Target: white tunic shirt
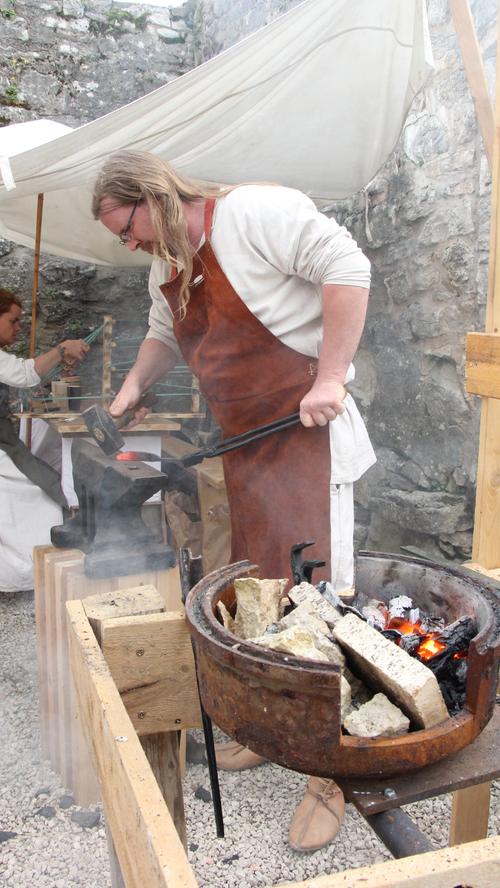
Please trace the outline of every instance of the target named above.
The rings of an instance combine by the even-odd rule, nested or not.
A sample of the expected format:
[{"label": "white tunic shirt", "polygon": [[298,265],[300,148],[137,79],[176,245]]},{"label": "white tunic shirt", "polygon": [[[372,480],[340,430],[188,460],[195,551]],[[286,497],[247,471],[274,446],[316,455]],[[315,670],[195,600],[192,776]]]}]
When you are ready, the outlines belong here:
[{"label": "white tunic shirt", "polygon": [[[33,588],[33,562],[32,551],[35,546],[50,544],[50,528],[62,522],[62,509],[24,475],[0,446],[0,593],[25,590]],[[34,359],[22,359],[0,350],[0,382],[16,387],[33,387],[41,381],[34,367]]]},{"label": "white tunic shirt", "polygon": [[40,381],[40,378],[34,367],[34,359],[21,359],[0,349],[0,382],[15,387],[23,388],[36,386]]},{"label": "white tunic shirt", "polygon": [[[325,284],[337,284],[368,288],[370,283],[370,264],[347,230],[319,212],[313,202],[301,192],[279,186],[243,185],[216,201],[211,236],[211,244],[221,268],[238,295],[253,314],[283,343],[298,352],[315,358],[319,357],[323,334],[321,287]],[[345,401],[346,411],[329,424],[332,456],[332,484],[353,482],[376,460],[363,421],[351,396],[347,395]],[[168,264],[157,258],[152,263],[149,285],[152,301],[147,338],[158,339],[180,354],[172,329],[172,313],[159,287],[171,276]],[[352,364],[345,379],[347,383],[355,377]]]}]

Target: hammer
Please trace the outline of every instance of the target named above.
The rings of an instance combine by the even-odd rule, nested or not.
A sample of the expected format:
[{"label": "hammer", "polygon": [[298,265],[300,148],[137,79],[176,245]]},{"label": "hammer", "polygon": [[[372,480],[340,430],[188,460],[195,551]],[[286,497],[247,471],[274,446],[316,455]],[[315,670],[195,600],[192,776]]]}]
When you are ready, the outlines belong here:
[{"label": "hammer", "polygon": [[133,418],[137,409],[141,407],[150,407],[156,399],[153,394],[146,394],[136,406],[115,419],[100,405],[93,405],[82,412],[81,416],[89,432],[104,453],[108,455],[113,455],[123,446],[124,442],[119,430],[130,422]]}]

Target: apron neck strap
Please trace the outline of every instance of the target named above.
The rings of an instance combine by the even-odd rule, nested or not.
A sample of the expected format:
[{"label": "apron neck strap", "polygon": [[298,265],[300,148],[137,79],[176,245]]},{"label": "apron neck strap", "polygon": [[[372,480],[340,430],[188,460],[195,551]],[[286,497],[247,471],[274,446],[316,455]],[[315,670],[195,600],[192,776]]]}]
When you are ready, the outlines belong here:
[{"label": "apron neck strap", "polygon": [[205,237],[208,242],[210,240],[210,236],[215,205],[216,199],[214,198],[207,198],[205,202],[204,213],[204,227]]}]

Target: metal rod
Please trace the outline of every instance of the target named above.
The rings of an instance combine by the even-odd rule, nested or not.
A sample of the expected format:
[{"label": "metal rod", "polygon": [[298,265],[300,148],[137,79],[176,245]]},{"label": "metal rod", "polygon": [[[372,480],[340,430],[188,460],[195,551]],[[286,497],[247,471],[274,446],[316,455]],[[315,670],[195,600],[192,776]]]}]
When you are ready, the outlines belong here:
[{"label": "metal rod", "polygon": [[377,813],[365,817],[366,821],[383,842],[394,857],[399,858],[410,856],[435,850],[435,848],[426,837],[418,828],[412,819],[399,807],[394,809]]},{"label": "metal rod", "polygon": [[214,447],[199,451],[183,458],[179,461],[186,467],[195,465],[200,462],[205,458],[212,458],[239,448],[276,432],[297,424],[300,422],[300,413],[296,413],[246,432],[229,438]]},{"label": "metal rod", "polygon": [[[224,838],[224,824],[214,740],[211,720],[205,711],[201,701],[198,678],[195,647],[191,639],[195,670],[207,757],[207,763],[208,767],[217,837]],[[188,548],[181,548],[178,553],[181,585],[181,597],[184,605],[189,591],[202,577],[201,558],[193,558]]]}]

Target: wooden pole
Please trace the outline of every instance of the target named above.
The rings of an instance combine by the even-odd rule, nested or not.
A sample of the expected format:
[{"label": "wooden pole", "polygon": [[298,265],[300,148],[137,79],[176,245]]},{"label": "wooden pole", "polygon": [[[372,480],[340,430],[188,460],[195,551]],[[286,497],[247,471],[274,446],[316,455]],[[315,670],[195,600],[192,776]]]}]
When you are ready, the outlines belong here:
[{"label": "wooden pole", "polygon": [[112,353],[112,340],[113,326],[114,322],[112,316],[106,315],[103,319],[103,323],[102,372],[102,389],[103,403],[111,401],[111,385],[112,379],[111,375]]},{"label": "wooden pole", "polygon": [[473,18],[470,7],[469,0],[449,0],[453,20],[462,58],[480,129],[489,166],[491,171],[493,160],[493,147],[495,127],[494,112],[488,90],[488,86],[482,59],[481,50],[478,42]]},{"label": "wooden pole", "polygon": [[[475,514],[472,561],[488,569],[500,566],[500,399],[483,397],[482,401]],[[492,172],[491,217],[489,269],[489,280],[485,329],[487,333],[498,333],[500,329],[500,269],[498,259],[500,252],[500,39],[497,44],[497,58],[495,120]]]},{"label": "wooden pole", "polygon": [[[35,357],[36,341],[37,301],[38,292],[39,270],[41,246],[41,239],[44,195],[41,192],[37,198],[37,204],[34,263],[31,308],[31,324],[29,350],[29,358]],[[31,449],[32,420],[29,416],[26,426],[26,446]]]}]

